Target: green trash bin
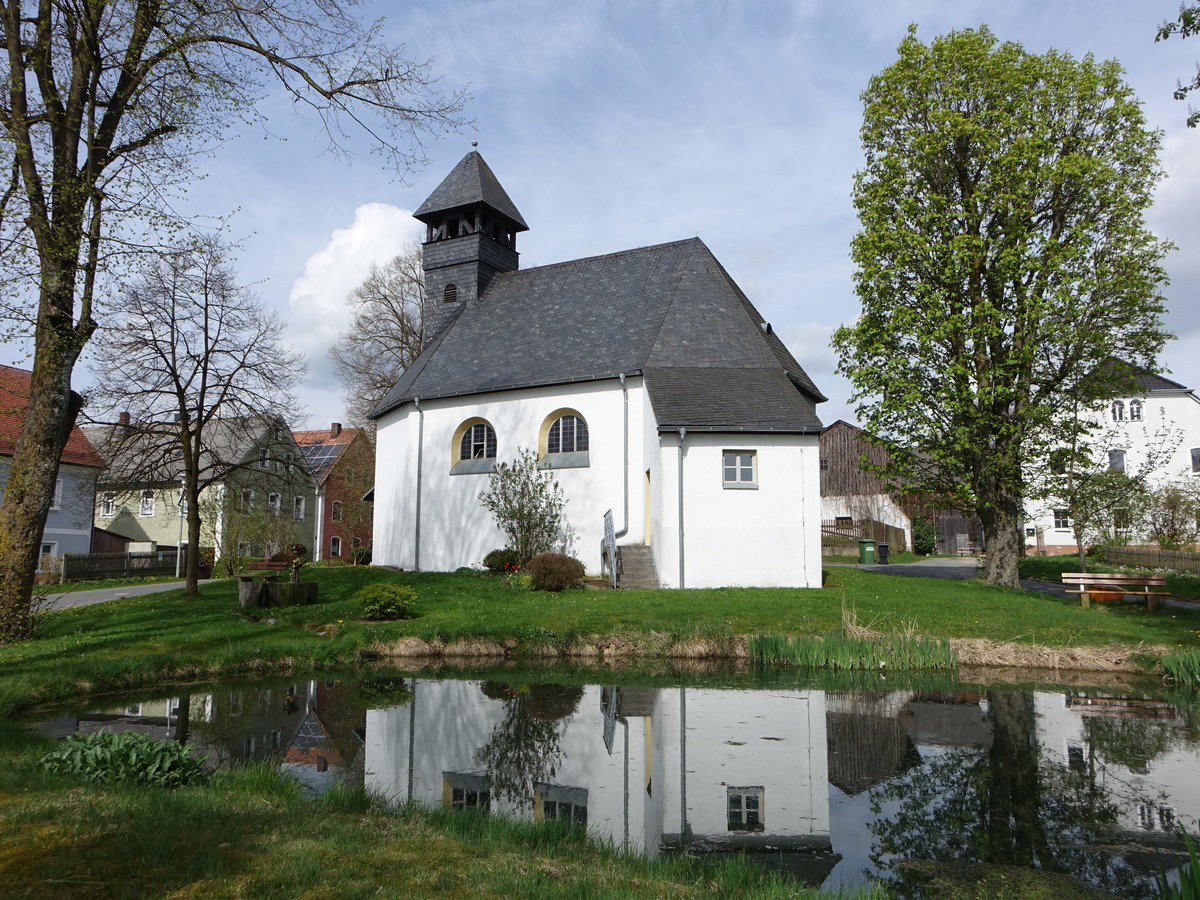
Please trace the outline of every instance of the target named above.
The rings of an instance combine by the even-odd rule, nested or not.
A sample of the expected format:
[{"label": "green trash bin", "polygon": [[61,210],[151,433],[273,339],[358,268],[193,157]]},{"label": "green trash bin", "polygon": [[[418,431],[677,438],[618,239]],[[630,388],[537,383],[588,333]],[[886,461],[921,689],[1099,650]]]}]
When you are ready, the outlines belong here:
[{"label": "green trash bin", "polygon": [[859,564],[873,564],[875,553],[875,541],[870,539],[861,539],[858,541],[859,549]]}]

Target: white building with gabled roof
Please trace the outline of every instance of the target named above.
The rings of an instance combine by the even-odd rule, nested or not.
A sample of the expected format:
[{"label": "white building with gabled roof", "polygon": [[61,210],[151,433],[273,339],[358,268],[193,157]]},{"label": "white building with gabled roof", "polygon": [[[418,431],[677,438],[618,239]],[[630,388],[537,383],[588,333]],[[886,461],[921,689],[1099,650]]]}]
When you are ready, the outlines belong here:
[{"label": "white building with gabled roof", "polygon": [[423,249],[425,276],[425,348],[371,415],[378,422],[373,562],[415,569],[450,570],[477,562],[505,541],[477,499],[495,465],[525,447],[536,450],[543,468],[552,470],[567,498],[564,546],[591,571],[600,571],[605,512],[610,511],[623,565],[632,572],[634,558],[648,556],[654,565],[650,583],[673,587],[821,585],[818,403],[826,399],[707,247],[695,238],[521,271],[515,237],[528,226],[481,156],[473,151],[464,158],[414,214],[428,227]]}]

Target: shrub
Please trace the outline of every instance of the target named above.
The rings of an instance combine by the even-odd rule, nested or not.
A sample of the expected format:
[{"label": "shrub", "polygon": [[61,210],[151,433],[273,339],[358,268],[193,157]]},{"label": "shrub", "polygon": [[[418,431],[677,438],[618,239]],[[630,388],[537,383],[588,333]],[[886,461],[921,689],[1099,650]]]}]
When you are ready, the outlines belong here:
[{"label": "shrub", "polygon": [[355,593],[353,598],[364,618],[369,619],[389,620],[413,618],[416,614],[413,609],[417,599],[416,590],[410,586],[379,582],[365,586]]},{"label": "shrub", "polygon": [[40,763],[47,772],[61,774],[96,783],[125,782],[156,785],[171,788],[191,783],[204,777],[203,763],[208,757],[194,757],[190,748],[171,740],[157,740],[136,732],[113,733],[102,731],[86,736],[74,735],[66,739],[60,746],[43,757]]},{"label": "shrub", "polygon": [[497,525],[517,555],[517,562],[524,563],[537,554],[551,550],[559,534],[566,498],[551,472],[539,468],[537,452],[520,447],[513,461],[497,463],[489,477],[488,485],[479,495],[480,504],[493,514]]},{"label": "shrub", "polygon": [[927,517],[917,517],[912,521],[913,552],[919,555],[929,555],[933,553],[936,547],[937,535],[937,528],[935,523]]},{"label": "shrub", "polygon": [[509,548],[496,549],[488,553],[483,559],[483,563],[489,571],[496,572],[503,572],[508,564],[518,564],[521,562],[518,557],[516,551]]},{"label": "shrub", "polygon": [[554,553],[542,553],[532,558],[526,566],[526,571],[532,579],[532,585],[535,590],[552,591],[560,591],[566,588],[581,586],[585,573],[584,566],[580,561],[564,554]]}]

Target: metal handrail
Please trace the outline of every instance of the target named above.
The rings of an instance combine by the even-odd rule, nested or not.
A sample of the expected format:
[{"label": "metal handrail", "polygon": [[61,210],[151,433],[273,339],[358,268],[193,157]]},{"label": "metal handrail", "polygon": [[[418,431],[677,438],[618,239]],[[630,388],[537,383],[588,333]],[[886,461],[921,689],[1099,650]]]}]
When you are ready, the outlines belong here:
[{"label": "metal handrail", "polygon": [[618,585],[618,555],[612,511],[610,508],[604,515],[604,532],[601,551],[602,567],[607,569],[607,573],[610,579],[611,587],[616,589]]}]

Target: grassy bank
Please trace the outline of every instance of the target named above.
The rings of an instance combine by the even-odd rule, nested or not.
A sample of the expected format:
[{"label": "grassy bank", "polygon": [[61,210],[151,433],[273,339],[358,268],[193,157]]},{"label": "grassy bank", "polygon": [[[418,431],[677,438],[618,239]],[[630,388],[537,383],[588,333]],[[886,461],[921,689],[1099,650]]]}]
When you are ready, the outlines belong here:
[{"label": "grassy bank", "polygon": [[[669,591],[569,591],[554,595],[514,589],[501,578],[462,574],[402,573],[362,567],[307,569],[304,576],[320,583],[320,604],[241,615],[236,604],[236,582],[206,584],[197,599],[175,591],[67,610],[44,617],[36,641],[0,647],[0,713],[102,690],[124,689],[171,679],[193,680],[260,671],[347,666],[369,649],[386,649],[409,637],[441,646],[457,641],[477,642],[516,657],[555,655],[565,649],[584,654],[621,649],[651,653],[723,653],[737,636],[826,634],[839,632],[848,618],[878,633],[978,639],[1051,647],[1142,646],[1200,647],[1200,613],[1175,609],[1151,615],[1138,605],[1082,609],[1072,600],[966,582],[888,576],[856,569],[830,569],[826,589],[728,589]],[[359,622],[351,597],[361,585],[382,580],[412,585],[418,593],[417,619],[385,623]]]},{"label": "grassy bank", "polygon": [[265,767],[247,767],[186,788],[87,785],[43,773],[36,761],[50,742],[0,725],[0,877],[5,895],[32,898],[88,897],[328,898],[454,896],[469,897],[820,897],[761,868],[740,863],[673,857],[645,861],[587,841],[582,830],[512,821],[497,817],[390,806],[353,789],[336,789],[316,802],[304,800],[296,783]]}]

